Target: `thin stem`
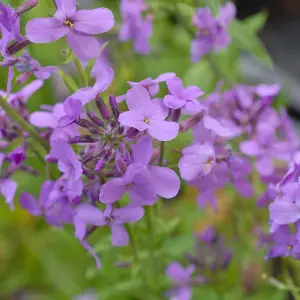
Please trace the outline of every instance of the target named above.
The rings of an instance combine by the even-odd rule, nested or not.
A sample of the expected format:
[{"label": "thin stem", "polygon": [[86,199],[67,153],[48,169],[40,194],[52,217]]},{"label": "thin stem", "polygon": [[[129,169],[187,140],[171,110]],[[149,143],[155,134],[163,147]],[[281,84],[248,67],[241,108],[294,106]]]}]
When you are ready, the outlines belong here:
[{"label": "thin stem", "polygon": [[134,262],[137,264],[139,263],[138,248],[137,242],[133,233],[132,227],[128,224],[125,224],[126,229],[128,233],[132,250],[133,258],[134,258]]},{"label": "thin stem", "polygon": [[145,208],[145,216],[148,234],[149,248],[149,256],[151,269],[151,279],[150,283],[154,282],[153,283],[154,288],[155,287],[156,277],[156,266],[157,268],[155,256],[154,254],[155,250],[155,242],[154,244],[155,239],[154,228],[153,215],[151,209],[153,209],[149,206]]},{"label": "thin stem", "polygon": [[77,57],[74,60],[75,65],[77,70],[79,74],[82,82],[84,86],[88,86],[88,79],[80,61]]},{"label": "thin stem", "polygon": [[43,139],[40,136],[34,127],[33,127],[22,118],[7,102],[7,97],[5,98],[0,97],[0,106],[12,120],[13,120],[23,129],[30,134],[30,136],[34,139],[48,152],[50,148],[48,142]]},{"label": "thin stem", "polygon": [[162,166],[163,165],[163,161],[165,152],[165,142],[162,141],[160,144],[160,153],[159,162],[159,166]]}]

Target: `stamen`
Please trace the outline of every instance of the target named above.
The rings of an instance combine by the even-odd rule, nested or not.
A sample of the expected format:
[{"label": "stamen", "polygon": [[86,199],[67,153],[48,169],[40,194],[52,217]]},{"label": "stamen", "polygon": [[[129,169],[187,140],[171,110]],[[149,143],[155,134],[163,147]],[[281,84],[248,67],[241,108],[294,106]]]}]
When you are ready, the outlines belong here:
[{"label": "stamen", "polygon": [[145,119],[144,117],[144,121],[146,124],[150,124],[150,120],[146,117]]},{"label": "stamen", "polygon": [[75,25],[71,22],[72,21],[68,19],[64,21],[64,24],[72,29],[76,28],[75,27]]}]

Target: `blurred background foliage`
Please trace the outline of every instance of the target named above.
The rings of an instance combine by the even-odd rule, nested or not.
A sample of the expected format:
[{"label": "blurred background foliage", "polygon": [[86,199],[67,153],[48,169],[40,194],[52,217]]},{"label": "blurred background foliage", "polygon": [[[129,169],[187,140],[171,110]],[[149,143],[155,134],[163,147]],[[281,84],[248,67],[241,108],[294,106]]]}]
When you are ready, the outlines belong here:
[{"label": "blurred background foliage", "polygon": [[[130,296],[137,285],[128,279],[128,270],[116,267],[114,263],[119,257],[119,250],[108,247],[107,237],[102,234],[93,236],[94,247],[100,254],[104,266],[100,272],[96,270],[92,259],[72,235],[72,229],[58,230],[45,225],[43,221],[31,217],[18,207],[13,214],[1,200],[0,217],[0,300],[35,299],[69,299],[90,289],[98,290],[102,299],[146,299],[141,290],[139,298]],[[230,28],[232,43],[227,50],[196,63],[192,64],[190,60],[190,44],[195,32],[191,23],[194,1],[149,0],[155,19],[151,55],[143,56],[134,53],[130,42],[122,43],[118,41],[119,0],[93,1],[84,0],[78,3],[80,7],[95,7],[104,6],[112,9],[117,20],[115,28],[103,38],[109,41],[108,53],[115,72],[115,81],[104,96],[124,94],[128,90],[127,80],[139,81],[147,77],[155,78],[162,72],[174,72],[189,85],[198,85],[208,94],[214,91],[216,85],[220,80],[224,81],[226,88],[228,82],[246,83],[239,71],[239,58],[243,51],[249,52],[269,68],[273,68],[273,63],[256,34],[264,25],[267,15],[263,12],[242,21],[235,20]],[[221,230],[228,238],[227,246],[233,250],[234,258],[228,270],[218,274],[217,283],[212,283],[196,289],[194,299],[225,300],[255,299],[282,300],[288,295],[268,279],[261,279],[261,274],[266,273],[273,276],[272,266],[264,262],[264,249],[257,249],[257,239],[253,231],[257,222],[267,219],[266,212],[258,210],[255,206],[255,198],[247,201],[240,201],[230,189],[218,195],[220,207],[219,212],[200,211],[195,203],[196,191],[183,187],[181,193],[173,202],[165,205],[165,212],[170,224],[162,224],[161,231],[176,225],[180,234],[163,244],[166,257],[164,264],[182,256],[184,252],[193,250],[193,231],[199,231],[212,224]],[[64,39],[54,43],[45,45],[30,45],[29,51],[43,66],[64,64],[62,68],[67,72],[73,73],[74,69],[72,65],[65,64],[68,53]],[[53,104],[69,95],[60,78],[56,77],[51,80],[46,81],[44,87],[34,94],[30,101],[30,109],[35,110],[42,104]],[[22,18],[23,27],[30,18],[48,16],[54,13],[53,0],[40,0],[38,6]],[[44,178],[18,174],[19,191],[27,191],[38,196],[40,184]],[[170,147],[181,148],[191,140],[191,133],[186,133],[170,143]],[[203,6],[208,6],[216,12],[220,4],[218,0],[198,1]],[[5,90],[7,74],[3,69],[0,73],[0,88]],[[172,151],[168,151],[168,162],[176,164],[179,155]],[[18,6],[20,0],[6,0],[11,6]],[[239,243],[232,239],[232,232],[238,233]],[[184,223],[180,217],[185,216]],[[161,265],[162,272],[165,265]]]}]

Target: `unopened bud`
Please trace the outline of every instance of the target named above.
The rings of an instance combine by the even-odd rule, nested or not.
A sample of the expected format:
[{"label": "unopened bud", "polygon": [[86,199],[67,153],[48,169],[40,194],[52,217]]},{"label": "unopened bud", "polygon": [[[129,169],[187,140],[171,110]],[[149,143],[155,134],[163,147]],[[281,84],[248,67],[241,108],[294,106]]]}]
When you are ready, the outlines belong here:
[{"label": "unopened bud", "polygon": [[7,55],[11,56],[12,55],[22,50],[28,46],[31,42],[26,38],[28,37],[23,37],[23,39],[22,40],[13,42],[7,49],[6,51]]},{"label": "unopened bud", "polygon": [[87,112],[87,114],[90,120],[96,125],[102,127],[105,125],[103,121],[97,116],[93,113],[91,112]]},{"label": "unopened bud", "polygon": [[180,120],[181,113],[181,109],[175,109],[173,110],[172,111],[172,121],[174,122],[178,122],[179,118]]},{"label": "unopened bud", "polygon": [[127,132],[127,137],[131,139],[135,138],[139,132],[138,130],[132,127],[128,129]]},{"label": "unopened bud", "polygon": [[6,67],[10,66],[14,66],[18,61],[18,58],[16,57],[10,57],[12,56],[8,57],[4,58],[4,59],[1,63],[0,61],[0,66]]},{"label": "unopened bud", "polygon": [[102,160],[102,159],[98,161],[95,167],[95,172],[99,172],[104,166],[105,165],[104,160]]},{"label": "unopened bud", "polygon": [[194,126],[202,120],[204,116],[204,112],[202,110],[201,112],[184,121],[180,123],[180,130],[181,132],[185,132]]},{"label": "unopened bud", "polygon": [[109,110],[108,108],[100,97],[96,99],[96,104],[102,117],[104,118],[102,119],[107,119],[107,120],[109,119],[111,115]]},{"label": "unopened bud", "polygon": [[89,135],[85,135],[83,136],[79,136],[72,138],[69,139],[68,142],[70,144],[88,143],[92,143],[96,142],[96,140],[90,136]]},{"label": "unopened bud", "polygon": [[116,98],[113,96],[109,96],[110,105],[113,113],[114,118],[117,120],[118,120],[120,113],[118,105],[116,101]]},{"label": "unopened bud", "polygon": [[79,119],[76,123],[81,127],[88,129],[93,128],[95,128],[95,124],[88,120],[84,119]]},{"label": "unopened bud", "polygon": [[27,81],[32,74],[31,72],[27,72],[25,73],[24,73],[20,75],[16,78],[16,83],[22,85]]},{"label": "unopened bud", "polygon": [[17,10],[16,8],[16,12],[19,16],[29,11],[33,8],[38,4],[38,0],[29,0],[27,1],[21,5]]}]

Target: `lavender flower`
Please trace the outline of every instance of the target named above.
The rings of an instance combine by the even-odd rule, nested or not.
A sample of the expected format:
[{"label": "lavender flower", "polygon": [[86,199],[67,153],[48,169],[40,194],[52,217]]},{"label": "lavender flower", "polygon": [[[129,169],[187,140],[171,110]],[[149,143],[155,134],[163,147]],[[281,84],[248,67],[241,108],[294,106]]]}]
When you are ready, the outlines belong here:
[{"label": "lavender flower", "polygon": [[127,126],[135,128],[140,131],[147,131],[151,136],[159,140],[164,141],[168,141],[173,139],[178,135],[179,127],[178,123],[165,121],[168,115],[168,110],[163,105],[162,101],[158,99],[151,100],[150,96],[146,89],[140,86],[137,86],[128,91],[126,98],[126,102],[129,108],[128,112],[120,113],[119,121],[123,126]]},{"label": "lavender flower", "polygon": [[195,86],[191,86],[186,88],[183,88],[182,80],[177,77],[167,80],[167,84],[170,95],[164,96],[164,104],[168,107],[174,109],[179,109],[183,108],[184,112],[188,114],[194,114],[200,112],[203,108],[196,99],[205,93],[199,88]]},{"label": "lavender flower", "polygon": [[87,204],[82,204],[76,208],[75,218],[75,222],[76,236],[81,240],[85,235],[85,225],[104,226],[109,226],[111,230],[112,235],[111,239],[112,245],[117,246],[124,246],[128,245],[129,241],[129,236],[123,224],[130,223],[134,223],[138,221],[143,217],[144,213],[143,208],[139,207],[131,207],[115,208],[111,205],[107,205],[107,206],[104,212],[94,206]]},{"label": "lavender flower", "polygon": [[[159,83],[163,82],[176,76],[176,74],[174,73],[164,73],[160,75],[155,79],[153,79],[149,77],[139,82],[136,82],[128,81],[128,83],[131,87],[140,86],[144,87],[149,93],[151,97],[156,96],[154,95],[158,94],[160,88]],[[119,103],[126,99],[126,95],[124,95],[116,97],[117,102]]]},{"label": "lavender flower", "polygon": [[40,18],[29,21],[26,26],[26,35],[29,40],[34,43],[49,43],[57,40],[64,36],[66,36],[68,44],[74,52],[76,56],[84,60],[87,60],[98,57],[100,53],[100,45],[94,37],[93,35],[103,33],[109,31],[114,25],[114,18],[112,12],[106,8],[99,8],[91,10],[80,10],[76,11],[76,0],[56,0],[57,10],[54,18]]},{"label": "lavender flower", "polygon": [[166,271],[166,275],[172,280],[175,287],[172,290],[168,291],[169,300],[170,299],[187,300],[191,299],[192,295],[191,289],[190,287],[191,281],[191,277],[195,270],[195,266],[193,265],[188,266],[187,268],[183,268],[178,262],[174,262],[170,264],[169,264]]},{"label": "lavender flower", "polygon": [[152,34],[152,16],[148,15],[143,19],[142,13],[148,8],[143,0],[134,1],[130,0],[121,0],[121,14],[123,21],[120,32],[120,40],[125,41],[129,40],[133,40],[135,49],[136,52],[142,54],[148,54],[150,51],[149,39]]},{"label": "lavender flower", "polygon": [[82,108],[82,104],[80,100],[75,99],[71,98],[68,98],[64,103],[64,111],[66,114],[66,115],[60,118],[58,122],[58,125],[64,127],[71,124],[72,123],[78,121],[80,118]]},{"label": "lavender flower", "polygon": [[203,56],[207,54],[212,51],[216,52],[227,47],[231,40],[229,35],[227,31],[231,20],[235,17],[236,9],[233,3],[229,2],[225,6],[221,7],[220,12],[218,19],[217,20],[210,10],[211,9],[206,8],[202,8],[198,9],[196,14],[193,18],[193,23],[198,29],[195,41],[194,39],[191,47],[192,59],[193,62],[197,61]]}]

